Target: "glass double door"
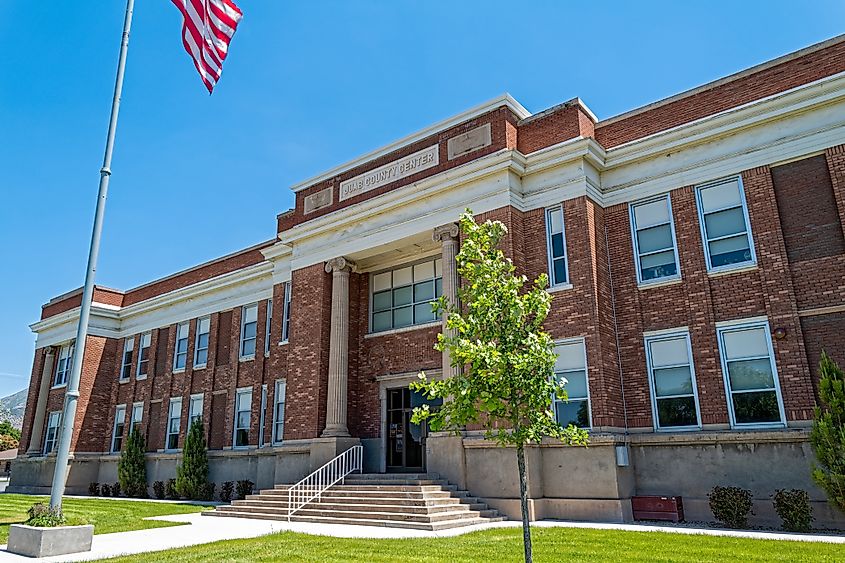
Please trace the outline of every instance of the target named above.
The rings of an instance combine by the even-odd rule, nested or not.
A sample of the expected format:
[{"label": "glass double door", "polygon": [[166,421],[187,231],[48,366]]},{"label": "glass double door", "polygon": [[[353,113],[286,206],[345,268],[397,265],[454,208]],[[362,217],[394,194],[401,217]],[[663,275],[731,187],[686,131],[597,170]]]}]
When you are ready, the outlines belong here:
[{"label": "glass double door", "polygon": [[387,390],[387,416],[386,425],[387,447],[387,458],[386,462],[387,470],[391,472],[423,472],[425,468],[425,442],[427,435],[427,427],[424,422],[422,425],[413,424],[411,420],[413,409],[427,403],[433,408],[439,405],[442,401],[428,401],[419,393],[406,388],[399,388]]}]

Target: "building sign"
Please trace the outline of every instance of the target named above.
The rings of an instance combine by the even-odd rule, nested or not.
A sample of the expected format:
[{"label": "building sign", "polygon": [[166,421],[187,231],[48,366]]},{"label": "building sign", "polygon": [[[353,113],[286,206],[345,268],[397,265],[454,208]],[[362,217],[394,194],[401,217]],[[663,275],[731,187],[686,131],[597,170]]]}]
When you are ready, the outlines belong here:
[{"label": "building sign", "polygon": [[339,200],[341,201],[380,187],[438,165],[439,161],[439,145],[437,144],[362,174],[345,181],[341,182]]}]

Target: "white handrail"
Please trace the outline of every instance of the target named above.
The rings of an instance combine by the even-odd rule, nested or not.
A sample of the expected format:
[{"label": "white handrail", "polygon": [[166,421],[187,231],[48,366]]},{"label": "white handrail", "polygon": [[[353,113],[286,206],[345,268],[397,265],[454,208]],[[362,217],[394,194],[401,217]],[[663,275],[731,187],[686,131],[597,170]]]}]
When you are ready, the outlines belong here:
[{"label": "white handrail", "polygon": [[315,499],[319,499],[326,490],[337,483],[342,482],[347,475],[355,471],[362,471],[363,449],[362,445],[356,445],[342,453],[288,489],[288,522],[294,513]]}]

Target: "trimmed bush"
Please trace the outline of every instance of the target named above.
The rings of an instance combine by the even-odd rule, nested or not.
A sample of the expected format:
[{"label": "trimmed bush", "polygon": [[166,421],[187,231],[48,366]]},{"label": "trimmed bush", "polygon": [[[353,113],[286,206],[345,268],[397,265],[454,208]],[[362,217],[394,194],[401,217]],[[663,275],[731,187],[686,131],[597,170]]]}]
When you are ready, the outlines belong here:
[{"label": "trimmed bush", "polygon": [[153,490],[155,498],[160,500],[165,498],[165,483],[162,481],[155,481],[153,484]]},{"label": "trimmed bush", "polygon": [[823,407],[816,407],[810,441],[817,463],[813,466],[812,477],[816,484],[825,491],[831,503],[845,512],[845,372],[823,351],[820,362],[819,397]]},{"label": "trimmed bush", "polygon": [[111,486],[105,483],[101,485],[100,490],[100,496],[103,497],[107,497],[111,496]]},{"label": "trimmed bush", "polygon": [[182,463],[177,467],[176,488],[180,495],[185,498],[197,500],[203,497],[208,481],[209,468],[208,466],[207,449],[202,420],[198,418],[190,426],[183,451]]},{"label": "trimmed bush", "polygon": [[42,503],[34,503],[28,510],[28,518],[23,524],[36,527],[57,527],[65,524],[66,520],[60,508],[53,508]]},{"label": "trimmed bush", "polygon": [[708,495],[710,508],[715,518],[721,523],[730,528],[741,529],[748,528],[748,517],[752,513],[752,495],[750,491],[737,487],[727,487],[715,486]]},{"label": "trimmed bush", "polygon": [[100,492],[100,484],[97,482],[92,482],[90,483],[89,484],[88,491],[89,495],[94,496],[99,496]]},{"label": "trimmed bush", "polygon": [[143,498],[147,496],[147,487],[145,457],[145,440],[141,433],[133,428],[123,447],[118,465],[118,474],[119,484],[116,495],[123,489],[127,497]]},{"label": "trimmed bush", "polygon": [[782,489],[778,489],[774,496],[774,506],[775,510],[782,520],[782,526],[784,530],[792,532],[799,532],[806,533],[811,531],[811,523],[813,519],[809,495],[806,491],[798,489],[786,490]]},{"label": "trimmed bush", "polygon": [[249,480],[239,480],[237,482],[236,489],[237,499],[242,500],[248,495],[252,494],[254,486],[253,482]]},{"label": "trimmed bush", "polygon": [[219,496],[221,501],[226,503],[231,502],[234,491],[234,483],[231,481],[227,481],[222,483],[220,492]]},{"label": "trimmed bush", "polygon": [[179,500],[180,498],[178,491],[176,489],[176,479],[170,479],[166,482],[165,489],[165,494],[167,499],[174,500]]},{"label": "trimmed bush", "polygon": [[208,501],[212,501],[214,499],[214,495],[216,487],[216,484],[212,482],[206,482],[201,493],[200,500]]},{"label": "trimmed bush", "polygon": [[120,482],[117,482],[112,485],[111,492],[111,496],[114,497],[119,497],[121,492],[121,486]]}]

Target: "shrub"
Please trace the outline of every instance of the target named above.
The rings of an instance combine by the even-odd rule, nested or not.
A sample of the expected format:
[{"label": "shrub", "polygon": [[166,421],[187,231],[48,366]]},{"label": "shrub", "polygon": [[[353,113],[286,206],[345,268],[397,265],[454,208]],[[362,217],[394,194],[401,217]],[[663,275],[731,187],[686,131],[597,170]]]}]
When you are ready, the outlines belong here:
[{"label": "shrub", "polygon": [[28,510],[28,518],[23,524],[38,527],[54,527],[63,525],[66,520],[60,508],[53,508],[42,503],[34,503]]},{"label": "shrub", "polygon": [[156,499],[165,499],[165,483],[162,481],[155,481],[153,484],[153,489],[154,495]]},{"label": "shrub", "polygon": [[845,372],[823,351],[820,363],[819,397],[823,407],[816,407],[810,441],[817,463],[813,465],[812,477],[816,484],[825,491],[830,501],[841,510],[845,512]]},{"label": "shrub", "polygon": [[100,490],[100,496],[104,497],[108,497],[111,496],[111,486],[105,483],[101,485]]},{"label": "shrub", "polygon": [[111,496],[115,497],[119,497],[120,496],[121,488],[120,482],[117,482],[112,485],[111,494]]},{"label": "shrub", "polygon": [[245,499],[246,496],[252,494],[254,486],[253,482],[249,480],[238,480],[236,487],[237,498],[240,500]]},{"label": "shrub", "polygon": [[214,499],[214,495],[216,487],[215,483],[211,482],[206,482],[201,492],[200,499],[206,501],[211,501]]},{"label": "shrub", "polygon": [[170,479],[166,482],[165,489],[165,494],[168,499],[173,500],[179,500],[180,497],[178,492],[176,489],[176,479]]},{"label": "shrub", "polygon": [[775,510],[782,520],[784,530],[792,532],[810,532],[813,518],[810,503],[809,495],[806,491],[798,489],[786,490],[782,489],[778,489],[774,496],[774,506]]},{"label": "shrub", "polygon": [[90,483],[89,484],[88,491],[89,495],[94,496],[99,496],[100,492],[100,486],[98,482],[92,482]]},{"label": "shrub", "polygon": [[177,468],[176,489],[182,497],[196,500],[202,498],[208,479],[209,468],[208,463],[206,441],[204,435],[204,428],[202,420],[198,418],[191,425],[187,435],[183,452],[182,462]]},{"label": "shrub", "polygon": [[118,472],[119,486],[117,495],[122,487],[126,496],[142,498],[147,496],[147,486],[145,460],[145,440],[140,432],[134,429],[130,433],[121,453],[120,459],[118,463]]},{"label": "shrub", "polygon": [[736,487],[727,487],[715,486],[708,495],[710,508],[715,518],[728,527],[742,529],[748,527],[748,516],[752,513],[752,496],[750,491]]},{"label": "shrub", "polygon": [[233,495],[234,489],[234,483],[231,481],[227,481],[222,483],[220,492],[219,496],[221,501],[227,503],[231,501]]}]

